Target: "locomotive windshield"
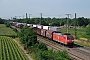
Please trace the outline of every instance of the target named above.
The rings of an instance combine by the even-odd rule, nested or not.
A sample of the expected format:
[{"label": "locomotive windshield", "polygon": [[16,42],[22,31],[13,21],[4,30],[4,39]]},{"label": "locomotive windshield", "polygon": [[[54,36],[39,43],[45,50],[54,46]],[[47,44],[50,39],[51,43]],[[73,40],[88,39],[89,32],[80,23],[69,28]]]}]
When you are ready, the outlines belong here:
[{"label": "locomotive windshield", "polygon": [[70,40],[74,40],[73,36],[71,35],[67,35],[67,39]]}]

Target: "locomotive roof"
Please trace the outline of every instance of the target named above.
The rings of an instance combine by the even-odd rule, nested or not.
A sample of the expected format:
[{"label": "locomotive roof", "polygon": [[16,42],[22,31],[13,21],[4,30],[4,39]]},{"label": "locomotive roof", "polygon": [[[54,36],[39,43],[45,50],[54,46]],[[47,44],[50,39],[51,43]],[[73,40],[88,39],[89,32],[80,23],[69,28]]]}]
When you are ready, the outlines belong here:
[{"label": "locomotive roof", "polygon": [[64,35],[72,35],[69,33],[64,33]]}]

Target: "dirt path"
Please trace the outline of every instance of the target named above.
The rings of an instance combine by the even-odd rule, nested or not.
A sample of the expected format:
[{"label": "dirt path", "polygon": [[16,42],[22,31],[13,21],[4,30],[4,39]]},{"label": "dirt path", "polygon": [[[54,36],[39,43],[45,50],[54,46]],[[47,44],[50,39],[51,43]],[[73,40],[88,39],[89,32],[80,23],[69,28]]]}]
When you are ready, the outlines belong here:
[{"label": "dirt path", "polygon": [[13,39],[22,50],[28,59],[29,60],[34,60],[28,55],[30,54],[27,54],[26,50],[23,49],[23,45],[22,47],[15,39]]}]

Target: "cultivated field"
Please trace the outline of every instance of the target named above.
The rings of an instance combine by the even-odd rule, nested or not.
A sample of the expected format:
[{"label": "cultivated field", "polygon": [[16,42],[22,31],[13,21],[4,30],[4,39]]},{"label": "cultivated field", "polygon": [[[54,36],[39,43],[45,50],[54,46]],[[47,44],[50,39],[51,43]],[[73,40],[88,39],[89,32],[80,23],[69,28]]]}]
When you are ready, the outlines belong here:
[{"label": "cultivated field", "polygon": [[8,36],[16,35],[16,34],[12,29],[7,27],[3,24],[0,24],[0,36],[4,35],[2,36],[10,35]]},{"label": "cultivated field", "polygon": [[13,40],[12,38],[3,36],[0,36],[0,60],[27,60],[27,59],[23,52],[22,51],[18,46]]}]

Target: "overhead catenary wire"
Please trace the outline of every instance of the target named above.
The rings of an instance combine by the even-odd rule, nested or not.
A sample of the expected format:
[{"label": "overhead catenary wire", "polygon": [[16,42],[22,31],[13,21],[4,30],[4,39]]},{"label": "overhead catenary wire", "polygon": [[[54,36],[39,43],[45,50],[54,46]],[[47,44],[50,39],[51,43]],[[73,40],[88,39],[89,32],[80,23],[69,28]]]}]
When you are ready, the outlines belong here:
[{"label": "overhead catenary wire", "polygon": [[67,33],[69,33],[69,16],[72,14],[64,14],[68,16],[66,18],[67,20]]}]

